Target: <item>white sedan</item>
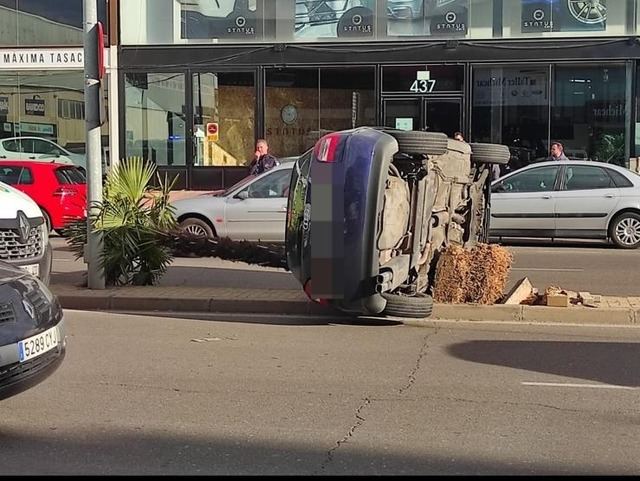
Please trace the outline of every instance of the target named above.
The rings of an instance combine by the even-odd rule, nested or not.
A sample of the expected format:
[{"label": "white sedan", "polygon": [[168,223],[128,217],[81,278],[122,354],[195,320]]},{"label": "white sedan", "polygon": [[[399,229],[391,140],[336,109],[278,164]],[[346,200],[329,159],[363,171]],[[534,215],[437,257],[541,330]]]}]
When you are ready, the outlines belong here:
[{"label": "white sedan", "polygon": [[617,247],[631,249],[640,247],[640,175],[629,170],[612,164],[589,161],[550,161],[532,164],[508,174],[492,183],[490,237],[500,239],[518,237],[556,239],[560,238],[587,239],[610,239]]},{"label": "white sedan", "polygon": [[217,237],[228,237],[233,240],[242,240],[284,243],[289,184],[294,162],[286,161],[260,175],[247,177],[225,191],[204,194],[172,202],[181,229],[196,236]]}]

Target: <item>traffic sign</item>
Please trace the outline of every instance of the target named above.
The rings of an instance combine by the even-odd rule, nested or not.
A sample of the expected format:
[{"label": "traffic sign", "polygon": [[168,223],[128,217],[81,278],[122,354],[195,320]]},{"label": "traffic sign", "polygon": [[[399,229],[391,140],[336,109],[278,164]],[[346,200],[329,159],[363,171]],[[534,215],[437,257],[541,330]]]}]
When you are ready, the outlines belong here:
[{"label": "traffic sign", "polygon": [[206,129],[207,139],[210,141],[218,141],[219,137],[219,127],[217,122],[212,122],[214,123],[207,123],[206,125]]}]

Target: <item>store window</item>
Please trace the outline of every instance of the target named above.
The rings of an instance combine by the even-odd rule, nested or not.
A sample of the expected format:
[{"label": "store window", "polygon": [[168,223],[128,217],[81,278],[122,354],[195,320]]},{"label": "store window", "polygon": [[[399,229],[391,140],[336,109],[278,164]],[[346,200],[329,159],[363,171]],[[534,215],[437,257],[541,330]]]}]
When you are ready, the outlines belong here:
[{"label": "store window", "polygon": [[186,142],[185,75],[178,73],[126,73],[125,78],[125,105],[126,157],[138,156],[162,166],[186,166]]},{"label": "store window", "polygon": [[603,66],[559,65],[555,67],[554,82],[554,96],[551,112],[551,140],[557,140],[563,143],[566,155],[571,158],[595,160],[622,165],[626,165],[626,147],[629,136],[626,118],[626,91],[627,87],[625,66],[612,64]]},{"label": "store window", "polygon": [[192,74],[193,86],[194,140],[195,147],[194,166],[239,166],[247,164],[253,158],[255,131],[255,106],[256,100],[254,74],[250,72],[238,72],[210,73],[203,72]]},{"label": "store window", "polygon": [[596,1],[588,0],[502,0],[503,10],[503,37],[567,37],[588,36],[623,35],[627,34],[628,16],[633,16],[633,8],[629,8],[630,2],[623,0],[600,0]]},{"label": "store window", "polygon": [[473,87],[472,98],[472,141],[504,144],[510,147],[512,157],[509,165],[513,170],[548,156],[550,67],[544,66],[474,68],[472,83]]},{"label": "store window", "polygon": [[[0,0],[0,45],[14,46],[71,45],[83,45],[83,0]],[[107,0],[98,0],[98,18],[105,27],[104,31],[108,33],[107,12]]]},{"label": "store window", "polygon": [[321,136],[332,131],[348,129],[364,125],[375,125],[376,106],[374,90],[375,72],[373,67],[346,68],[276,69],[267,71],[266,109],[265,114],[266,137],[275,156],[296,156],[311,148]]},{"label": "store window", "polygon": [[[75,164],[86,167],[85,147],[86,129],[84,118],[84,84],[83,71],[35,71],[0,74],[0,139],[19,138],[20,142],[4,141],[2,146],[16,146],[23,156],[57,154],[66,156]],[[108,124],[101,126],[104,166],[108,161]],[[28,142],[23,137],[31,138]]]}]

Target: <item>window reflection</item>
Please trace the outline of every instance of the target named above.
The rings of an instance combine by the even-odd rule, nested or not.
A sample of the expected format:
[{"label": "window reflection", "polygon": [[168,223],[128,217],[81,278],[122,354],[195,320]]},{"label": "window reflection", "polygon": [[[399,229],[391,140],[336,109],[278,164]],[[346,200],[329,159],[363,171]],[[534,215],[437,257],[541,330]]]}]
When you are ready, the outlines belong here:
[{"label": "window reflection", "polygon": [[184,74],[166,73],[151,74],[143,73],[127,73],[125,77],[125,96],[126,156],[139,156],[146,160],[150,160],[159,165],[174,166],[185,166],[185,144],[186,122],[184,110]]}]

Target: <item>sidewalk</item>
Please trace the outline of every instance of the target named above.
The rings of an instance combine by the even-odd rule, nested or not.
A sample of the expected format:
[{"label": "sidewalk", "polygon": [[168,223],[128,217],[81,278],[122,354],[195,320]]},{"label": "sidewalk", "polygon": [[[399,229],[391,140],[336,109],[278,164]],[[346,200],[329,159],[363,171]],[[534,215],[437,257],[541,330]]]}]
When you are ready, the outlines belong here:
[{"label": "sidewalk", "polygon": [[[208,266],[205,259],[181,258],[175,260],[157,286],[133,286],[94,290],[83,287],[85,264],[79,261],[71,262],[68,258],[63,266],[55,260],[51,288],[65,309],[135,311],[246,313],[341,316],[342,314],[326,307],[310,302],[290,274],[281,270],[246,266],[242,264],[223,261],[215,268]],[[511,305],[492,305],[488,306],[435,304],[433,319],[535,323],[557,323],[599,325],[640,325],[640,297],[603,297],[599,308],[576,307],[560,308],[541,306]]]}]

